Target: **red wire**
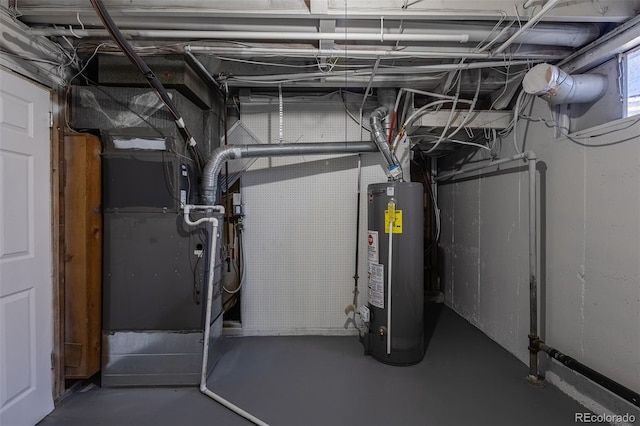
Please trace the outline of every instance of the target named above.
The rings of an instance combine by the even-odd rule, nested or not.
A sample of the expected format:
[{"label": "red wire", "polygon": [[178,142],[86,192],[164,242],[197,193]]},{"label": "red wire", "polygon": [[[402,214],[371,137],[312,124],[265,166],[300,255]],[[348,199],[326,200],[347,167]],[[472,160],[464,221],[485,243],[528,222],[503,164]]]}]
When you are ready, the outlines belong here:
[{"label": "red wire", "polygon": [[391,124],[388,137],[388,142],[391,146],[393,137],[392,139],[394,129],[396,122],[396,115],[397,117],[396,111],[393,111],[391,117]]}]

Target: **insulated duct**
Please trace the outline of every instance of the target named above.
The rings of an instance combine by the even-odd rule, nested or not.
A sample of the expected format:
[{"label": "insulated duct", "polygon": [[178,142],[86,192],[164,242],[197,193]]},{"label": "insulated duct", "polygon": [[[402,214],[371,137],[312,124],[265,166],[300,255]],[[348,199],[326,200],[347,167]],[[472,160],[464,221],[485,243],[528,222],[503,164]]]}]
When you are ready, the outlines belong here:
[{"label": "insulated duct", "polygon": [[538,96],[545,100],[551,105],[574,103],[590,103],[595,101],[603,95],[607,87],[607,80],[605,76],[598,74],[569,75],[556,66],[545,63],[540,63],[527,72],[522,83],[524,92]]},{"label": "insulated duct", "polygon": [[383,125],[383,120],[388,116],[388,109],[385,105],[378,108],[371,114],[370,119],[371,134],[373,141],[383,156],[387,164],[387,168],[390,175],[394,180],[401,176],[402,172],[398,161],[391,152],[387,139],[388,135]]},{"label": "insulated duct", "polygon": [[207,162],[203,172],[202,183],[202,195],[206,204],[216,204],[218,196],[218,177],[224,163],[228,160],[244,158],[270,157],[304,155],[373,152],[378,150],[375,144],[370,142],[328,142],[326,143],[304,143],[269,145],[242,145],[224,146],[214,150]]}]

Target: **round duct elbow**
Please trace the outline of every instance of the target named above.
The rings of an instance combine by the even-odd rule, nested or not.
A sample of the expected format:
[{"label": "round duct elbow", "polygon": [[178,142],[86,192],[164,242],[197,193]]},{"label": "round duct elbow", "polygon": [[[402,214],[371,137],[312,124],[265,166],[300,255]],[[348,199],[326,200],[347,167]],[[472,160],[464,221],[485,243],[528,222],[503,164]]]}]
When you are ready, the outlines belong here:
[{"label": "round duct elbow", "polygon": [[607,87],[607,80],[605,76],[596,74],[569,75],[556,66],[545,63],[540,63],[527,72],[522,83],[524,92],[538,96],[545,100],[552,105],[574,103],[589,103],[594,102],[600,98],[604,93]]}]

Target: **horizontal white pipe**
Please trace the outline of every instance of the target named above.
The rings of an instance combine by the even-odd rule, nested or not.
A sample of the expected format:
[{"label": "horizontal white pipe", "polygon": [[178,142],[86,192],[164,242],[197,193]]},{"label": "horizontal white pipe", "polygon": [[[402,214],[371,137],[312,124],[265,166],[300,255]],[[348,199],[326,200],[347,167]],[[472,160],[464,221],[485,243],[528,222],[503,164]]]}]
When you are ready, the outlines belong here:
[{"label": "horizontal white pipe", "polygon": [[[279,56],[316,58],[320,57],[367,58],[379,58],[383,60],[392,60],[400,58],[444,58],[459,59],[463,58],[470,59],[488,59],[493,58],[493,54],[488,52],[478,52],[472,49],[449,47],[430,47],[398,50],[390,49],[375,49],[371,48],[365,49],[332,49],[273,47],[245,47],[241,46],[233,47],[205,46],[190,45],[192,53],[219,55],[236,57]],[[510,55],[510,59],[537,59],[550,60],[561,59],[567,55],[567,51],[550,48],[540,52],[522,50]]]},{"label": "horizontal white pipe", "polygon": [[500,54],[510,46],[514,42],[524,33],[530,28],[543,18],[560,0],[549,0],[539,12],[533,17],[506,41],[494,51],[496,54]]},{"label": "horizontal white pipe", "polygon": [[[183,30],[140,30],[122,29],[122,33],[127,36],[143,38],[199,39],[240,40],[328,40],[351,41],[407,41],[430,42],[467,42],[470,37],[466,34],[424,34],[371,32],[359,33],[355,32],[331,33],[308,32],[236,31],[205,31]],[[60,29],[35,29],[31,31],[34,35],[80,37],[109,36],[105,30]]]},{"label": "horizontal white pipe", "polygon": [[[377,74],[414,74],[421,73],[463,70],[500,67],[505,66],[531,65],[540,62],[540,60],[522,60],[518,61],[508,60],[498,61],[475,62],[456,64],[442,64],[410,66],[396,66],[388,69],[386,68],[378,70]],[[368,70],[356,70],[353,74],[366,74]]]},{"label": "horizontal white pipe", "polygon": [[194,53],[204,53],[239,56],[270,55],[282,55],[308,57],[317,57],[321,56],[336,57],[380,57],[382,60],[387,59],[396,59],[400,57],[415,58],[463,58],[486,59],[491,57],[489,53],[474,53],[469,49],[455,50],[457,49],[445,50],[436,49],[430,50],[403,50],[381,49],[328,49],[306,48],[289,48],[283,47],[277,48],[255,47],[239,47],[196,46],[191,45],[191,51]]},{"label": "horizontal white pipe", "polygon": [[[411,67],[394,67],[390,69],[378,69],[374,78],[376,82],[383,82],[391,77],[383,77],[389,75],[393,75],[393,81],[398,81],[399,78],[403,81],[421,81],[424,79],[419,75],[426,74],[436,74],[448,71],[500,67],[498,66],[531,65],[540,62],[540,60],[528,60],[526,61],[506,61],[472,62],[464,64],[441,64]],[[288,82],[321,79],[326,82],[330,82],[336,79],[343,80],[348,77],[351,81],[362,81],[372,75],[372,69],[365,69],[361,70],[352,70],[325,72],[313,72],[286,74],[264,75],[235,75],[227,79],[228,83],[247,82],[258,84],[263,83],[276,83],[286,81]],[[398,75],[411,75],[410,77],[398,77]],[[186,46],[185,51],[189,48],[191,46]],[[438,76],[429,78],[440,78]]]},{"label": "horizontal white pipe", "polygon": [[[476,24],[430,23],[428,27],[406,24],[403,33],[392,33],[395,29],[386,27],[381,31],[379,27],[371,26],[361,27],[336,27],[332,33],[320,33],[315,29],[315,25],[262,25],[192,24],[174,21],[163,23],[138,23],[134,29],[127,28],[134,24],[129,21],[125,22],[121,31],[133,37],[159,38],[242,39],[326,40],[359,41],[420,41],[481,42],[492,36],[496,30],[489,26]],[[518,43],[554,46],[579,47],[598,38],[600,31],[596,23],[541,23],[524,33],[520,32]],[[32,29],[31,33],[48,36],[89,37],[99,37],[108,35],[101,29],[73,29],[67,28]],[[503,42],[516,33],[518,29],[505,26],[493,42]],[[75,26],[75,19],[71,25]]]}]

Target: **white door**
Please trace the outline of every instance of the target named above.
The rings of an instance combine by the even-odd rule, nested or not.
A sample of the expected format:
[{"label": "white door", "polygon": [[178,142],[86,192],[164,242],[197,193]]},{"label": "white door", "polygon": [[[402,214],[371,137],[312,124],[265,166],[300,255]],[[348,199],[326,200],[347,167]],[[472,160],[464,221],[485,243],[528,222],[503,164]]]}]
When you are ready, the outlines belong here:
[{"label": "white door", "polygon": [[0,69],[0,426],[33,425],[53,410],[51,356],[53,342],[51,213],[50,162],[50,134],[49,125],[50,93],[39,86]]}]

